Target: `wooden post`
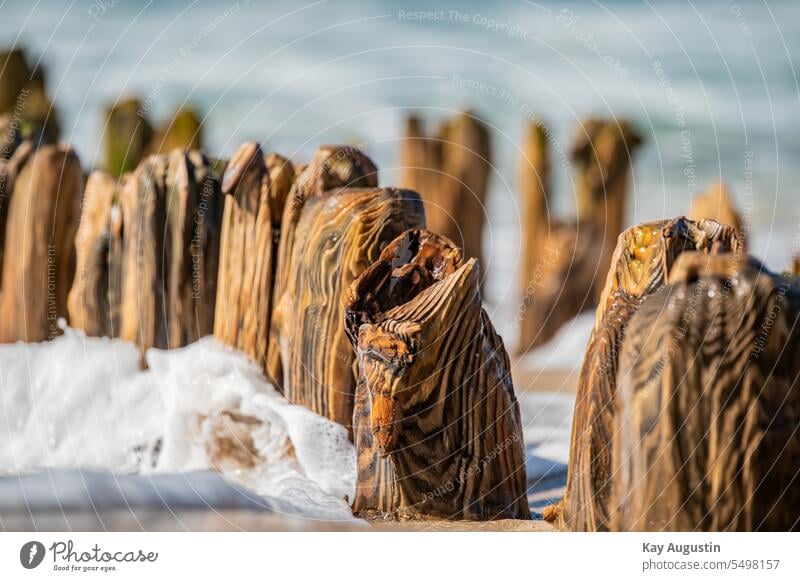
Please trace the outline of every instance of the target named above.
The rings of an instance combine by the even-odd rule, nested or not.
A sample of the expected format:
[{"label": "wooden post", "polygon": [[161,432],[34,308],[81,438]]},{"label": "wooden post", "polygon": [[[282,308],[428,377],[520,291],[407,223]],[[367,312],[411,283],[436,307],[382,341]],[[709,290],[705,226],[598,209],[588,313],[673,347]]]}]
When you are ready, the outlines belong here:
[{"label": "wooden post", "polygon": [[23,51],[17,47],[8,51],[0,52],[0,115],[8,114],[12,124],[18,131],[19,137],[29,139],[36,144],[57,143],[60,131],[58,113],[47,96],[44,69],[40,66],[33,67],[29,65]]},{"label": "wooden post", "polygon": [[[287,292],[292,279],[297,276],[294,249],[296,231],[305,206],[310,199],[322,196],[333,188],[351,187],[356,188],[375,188],[378,183],[378,171],[372,160],[357,147],[326,145],[317,150],[310,165],[295,167],[295,179],[285,203],[280,229],[280,238],[278,246],[278,260],[275,272],[273,311],[277,309],[278,303]],[[284,390],[285,374],[283,365],[284,349],[298,349],[298,346],[287,347],[280,342],[283,332],[273,320],[270,327],[270,334],[266,370],[268,378],[280,390]]]},{"label": "wooden post", "polygon": [[596,313],[596,321],[586,352],[579,380],[573,423],[567,485],[563,500],[546,510],[545,517],[560,528],[576,531],[606,530],[609,525],[609,497],[611,489],[611,439],[615,410],[615,401],[619,358],[628,324],[642,301],[667,283],[670,270],[678,255],[687,250],[699,250],[709,253],[740,251],[741,247],[733,228],[708,220],[695,222],[682,217],[673,220],[641,224],[628,229],[620,236],[612,260],[612,264]]},{"label": "wooden post", "polygon": [[242,145],[229,162],[223,179],[222,190],[225,195],[216,305],[217,304],[214,336],[222,342],[242,350],[249,358],[263,366],[267,355],[267,350],[272,296],[273,248],[272,218],[269,205],[270,178],[262,151],[258,143],[247,143]]},{"label": "wooden post", "polygon": [[474,258],[462,264],[461,253],[452,242],[426,231],[411,230],[396,238],[352,285],[345,306],[346,330],[356,351],[359,373],[354,424],[358,464],[357,492],[353,508],[358,515],[403,518],[431,517],[480,520],[500,518],[529,518],[521,421],[511,379],[509,360],[502,343],[481,305],[478,266]]},{"label": "wooden post", "polygon": [[13,194],[9,204],[5,236],[5,250],[3,258],[2,290],[0,294],[0,342],[26,341],[35,342],[51,338],[59,333],[57,318],[67,316],[67,297],[75,269],[74,240],[81,200],[83,176],[78,158],[73,150],[62,146],[46,145],[29,153],[29,159],[22,165],[13,181]]},{"label": "wooden post", "polygon": [[30,158],[35,149],[31,141],[23,141],[14,145],[8,159],[0,159],[0,289],[2,285],[3,262],[5,250],[6,232],[10,206],[14,189],[14,183],[18,174]]},{"label": "wooden post", "polygon": [[542,318],[534,303],[539,297],[534,298],[543,283],[547,272],[551,270],[553,259],[547,249],[547,243],[550,233],[550,214],[552,210],[549,205],[550,183],[550,163],[546,128],[540,123],[531,121],[527,126],[524,141],[524,152],[521,166],[520,181],[522,195],[521,234],[521,302],[516,317],[516,324],[519,330],[518,351],[523,353],[540,342],[539,337],[548,318]]},{"label": "wooden post", "polygon": [[68,298],[68,306],[70,326],[82,330],[89,336],[111,336],[112,332],[109,314],[111,310],[109,299],[109,261],[108,257],[110,242],[111,211],[117,191],[115,178],[105,171],[94,171],[90,175],[86,183],[81,216],[75,239],[76,263],[75,275]]},{"label": "wooden post", "polygon": [[572,149],[572,158],[577,167],[577,210],[578,228],[593,238],[592,245],[601,244],[603,249],[593,282],[592,289],[596,301],[602,291],[604,278],[609,269],[617,238],[622,231],[626,213],[628,182],[634,153],[643,140],[628,122],[615,119],[607,120],[592,118],[582,122]]},{"label": "wooden post", "polygon": [[[519,352],[523,353],[550,340],[563,325],[585,310],[595,306],[602,290],[602,284],[611,263],[611,256],[624,220],[627,183],[633,150],[639,145],[640,139],[626,122],[591,119],[583,123],[572,152],[577,168],[577,190],[578,206],[577,221],[561,220],[545,214],[549,197],[533,190],[534,204],[528,207],[526,220],[535,222],[542,235],[525,234],[528,223],[523,225],[524,251],[529,254],[523,267],[529,270],[525,272],[523,295],[516,317],[516,324],[520,331]],[[523,165],[523,187],[528,191],[537,184],[525,183],[534,179],[527,161]],[[540,133],[528,150],[546,147],[547,130],[539,127]],[[540,153],[531,153],[531,159],[542,158]]]},{"label": "wooden post", "polygon": [[167,229],[167,194],[163,178],[167,170],[167,160],[162,156],[152,155],[145,159],[125,182],[120,192],[120,205],[124,227],[121,261],[122,278],[120,312],[120,337],[137,345],[143,355],[151,347],[166,349],[169,345],[166,314],[167,292],[166,282],[168,274]]},{"label": "wooden post", "polygon": [[104,135],[106,163],[106,168],[113,176],[119,176],[126,172],[133,171],[139,164],[146,154],[152,138],[153,130],[142,108],[142,104],[136,99],[128,99],[117,102],[106,110],[106,124],[104,128]]},{"label": "wooden post", "polygon": [[203,144],[203,130],[199,113],[190,106],[182,106],[165,122],[154,129],[147,149],[151,153],[170,153],[176,149],[186,151],[202,150]]},{"label": "wooden post", "polygon": [[783,531],[800,528],[800,489],[796,484],[800,445],[795,428],[800,422],[800,396],[796,387],[800,371],[800,285],[770,272],[755,260],[741,260],[732,253],[709,257],[695,251],[682,254],[670,273],[671,285],[648,297],[632,318],[621,351],[617,409],[610,426],[613,443],[611,529],[625,531]]},{"label": "wooden post", "polygon": [[219,180],[213,175],[207,159],[198,151],[186,153],[182,150],[175,150],[169,155],[165,186],[167,193],[169,278],[167,282],[168,292],[167,316],[168,320],[168,343],[170,347],[184,346],[214,332],[217,281],[218,277],[223,200]]},{"label": "wooden post", "polygon": [[342,312],[344,297],[352,281],[379,256],[381,249],[399,234],[409,228],[424,226],[424,210],[418,194],[409,190],[370,188],[343,188],[328,191],[323,195],[309,198],[305,203],[294,233],[295,243],[287,269],[288,277],[274,304],[272,331],[283,374],[282,389],[286,398],[348,427],[352,425],[355,378],[353,367],[354,353],[345,333]]},{"label": "wooden post", "polygon": [[441,124],[437,136],[426,136],[420,120],[413,116],[408,119],[406,125],[406,134],[401,151],[404,169],[402,178],[404,187],[418,188],[425,202],[425,210],[429,229],[462,243],[466,255],[482,261],[482,233],[486,212],[485,205],[491,166],[491,141],[488,127],[471,112],[463,112]]},{"label": "wooden post", "polygon": [[745,249],[747,243],[741,216],[734,203],[728,188],[722,181],[713,184],[702,194],[693,198],[688,217],[694,220],[709,219],[732,226],[736,229],[738,238]]}]

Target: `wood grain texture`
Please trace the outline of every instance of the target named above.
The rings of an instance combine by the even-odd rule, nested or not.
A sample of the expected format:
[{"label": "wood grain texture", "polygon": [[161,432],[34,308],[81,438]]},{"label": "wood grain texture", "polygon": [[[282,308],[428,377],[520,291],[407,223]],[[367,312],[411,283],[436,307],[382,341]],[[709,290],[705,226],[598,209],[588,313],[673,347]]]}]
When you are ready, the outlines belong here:
[{"label": "wood grain texture", "polygon": [[443,518],[481,520],[530,517],[527,500],[523,441],[519,410],[511,381],[509,361],[502,342],[481,305],[478,264],[474,258],[463,263],[460,251],[451,241],[426,231],[412,230],[401,235],[382,252],[380,258],[353,283],[345,308],[347,332],[356,351],[359,374],[354,421],[358,474],[354,512],[359,515],[400,518]]},{"label": "wood grain texture", "polygon": [[89,336],[112,336],[112,331],[110,315],[109,288],[110,275],[109,266],[109,255],[111,235],[111,211],[117,191],[117,180],[107,172],[98,170],[91,173],[86,183],[80,219],[75,239],[76,263],[75,275],[68,297],[68,307],[70,326],[82,330]]},{"label": "wood grain texture", "polygon": [[607,530],[609,514],[608,505],[611,486],[611,437],[614,420],[614,402],[620,353],[625,339],[628,324],[643,300],[668,282],[668,274],[677,257],[686,250],[698,250],[705,253],[742,252],[733,228],[708,220],[695,222],[682,217],[673,220],[641,224],[628,229],[620,235],[597,311],[595,325],[585,354],[580,376],[573,420],[567,485],[564,498],[547,512],[546,517],[559,528],[576,531]]},{"label": "wood grain texture", "polygon": [[713,184],[703,193],[693,198],[687,217],[694,220],[710,219],[735,228],[738,238],[745,250],[747,246],[747,236],[741,214],[736,207],[728,187],[722,181]]},{"label": "wood grain texture", "polygon": [[[277,260],[275,271],[273,310],[286,293],[295,275],[294,250],[296,231],[306,203],[313,198],[325,195],[332,188],[375,188],[378,183],[378,170],[370,158],[357,147],[347,146],[324,145],[317,150],[310,164],[295,167],[295,179],[284,205],[281,221]],[[280,343],[283,332],[276,323],[271,323],[270,328],[266,370],[268,378],[280,390],[284,389],[283,348]]]},{"label": "wood grain texture", "polygon": [[0,293],[0,342],[28,341],[37,342],[52,338],[60,332],[57,323],[59,317],[67,317],[67,297],[75,269],[74,239],[78,221],[83,187],[83,176],[78,158],[73,150],[63,146],[46,145],[29,152],[29,156],[16,175],[6,221],[2,282]]},{"label": "wood grain texture", "polygon": [[487,126],[472,112],[461,112],[442,123],[434,133],[426,134],[419,118],[412,116],[406,121],[406,131],[401,151],[403,174],[401,178],[401,185],[417,191],[423,196],[428,226],[431,231],[439,233],[461,244],[466,256],[475,258],[483,263],[482,246],[482,233],[486,215],[485,205],[491,168],[491,137]]},{"label": "wood grain texture", "polygon": [[797,471],[800,466],[800,390],[800,287],[793,277],[773,275],[755,260],[742,260],[730,254],[707,257],[691,251],[680,256],[670,274],[671,284],[648,297],[632,318],[621,353],[613,431],[613,478],[610,526],[612,530],[667,531],[784,531],[800,529],[800,489],[797,485]]},{"label": "wood grain texture", "polygon": [[281,361],[283,394],[291,402],[300,404],[349,428],[352,422],[356,378],[353,367],[355,356],[344,330],[343,305],[349,285],[377,258],[384,247],[406,229],[424,226],[424,210],[418,194],[408,190],[369,188],[341,188],[307,199],[295,230],[295,243],[287,271],[290,277],[274,303],[273,323],[274,343]]}]

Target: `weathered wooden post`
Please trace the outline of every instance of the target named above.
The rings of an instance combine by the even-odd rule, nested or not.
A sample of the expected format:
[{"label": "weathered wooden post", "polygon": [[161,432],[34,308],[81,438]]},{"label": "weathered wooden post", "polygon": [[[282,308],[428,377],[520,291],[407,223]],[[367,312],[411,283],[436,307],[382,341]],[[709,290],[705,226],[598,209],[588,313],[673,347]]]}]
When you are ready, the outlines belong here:
[{"label": "weathered wooden post", "polygon": [[249,358],[263,366],[267,353],[273,285],[273,234],[269,198],[271,183],[263,152],[257,143],[247,143],[242,145],[229,162],[223,179],[222,190],[225,195],[216,303],[217,307],[213,334],[222,342],[242,350]]},{"label": "weathered wooden post", "polygon": [[746,234],[741,216],[734,203],[728,187],[722,182],[713,183],[703,194],[694,197],[687,217],[693,220],[710,219],[720,223],[732,226],[736,229],[737,235],[744,249],[746,249]]},{"label": "weathered wooden post", "polygon": [[109,299],[109,284],[110,280],[109,255],[111,236],[111,213],[117,191],[117,181],[111,174],[99,170],[91,173],[87,181],[82,206],[82,211],[75,239],[76,261],[75,276],[68,297],[68,306],[70,326],[82,330],[89,336],[112,336],[111,305]]},{"label": "weathered wooden post", "polygon": [[51,102],[47,95],[44,69],[40,66],[29,66],[23,50],[15,48],[8,51],[0,52],[0,115],[8,113],[12,125],[16,127],[20,137],[31,140],[35,144],[54,143],[58,141],[60,130],[58,112]]},{"label": "weathered wooden post", "polygon": [[181,347],[213,333],[214,327],[220,248],[222,213],[224,204],[219,181],[210,168],[208,160],[198,151],[185,153],[181,150],[175,150],[169,155],[165,184],[167,192],[168,246],[169,272],[167,281],[168,291],[167,303],[168,343],[170,347]]},{"label": "weathered wooden post", "polygon": [[461,243],[467,256],[482,260],[482,232],[486,214],[485,205],[491,168],[491,139],[488,127],[471,112],[463,112],[441,124],[436,135],[426,135],[420,119],[413,116],[407,120],[405,137],[401,151],[403,168],[402,185],[419,191],[424,199],[428,228]]},{"label": "weathered wooden post", "polygon": [[120,192],[120,205],[124,230],[122,241],[121,266],[122,278],[120,304],[120,338],[136,344],[142,353],[152,347],[165,349],[169,346],[165,312],[166,298],[166,280],[168,271],[167,232],[167,194],[163,178],[167,170],[167,160],[162,156],[152,155],[141,162],[124,183]]},{"label": "weathered wooden post", "polygon": [[629,123],[623,120],[590,118],[581,123],[572,150],[572,159],[577,169],[577,213],[578,227],[592,237],[592,245],[602,244],[603,249],[594,279],[593,291],[596,301],[602,291],[604,275],[609,269],[617,238],[622,231],[627,204],[628,183],[632,165],[633,154],[643,140]]},{"label": "weathered wooden post", "polygon": [[[273,319],[270,324],[270,334],[266,369],[268,378],[280,389],[284,389],[285,380],[284,357],[294,358],[293,350],[300,349],[298,345],[288,346],[280,343],[287,334],[282,328],[282,324],[291,325],[293,320],[291,311],[287,311],[285,324],[274,314],[282,309],[280,304],[297,274],[298,264],[294,256],[296,231],[306,204],[311,198],[320,197],[333,188],[375,188],[378,183],[378,171],[372,160],[357,147],[328,145],[318,148],[310,165],[295,168],[295,179],[285,203],[280,229],[280,239],[278,245],[278,259],[275,275],[273,307]],[[288,296],[286,305],[292,304],[295,298]]]},{"label": "weathered wooden post", "polygon": [[518,341],[518,352],[524,352],[537,343],[544,323],[537,315],[534,304],[536,292],[542,285],[552,259],[548,256],[547,243],[550,232],[550,214],[552,210],[549,205],[550,185],[550,166],[547,131],[542,124],[532,121],[527,125],[524,140],[524,152],[521,166],[520,177],[522,214],[521,215],[521,258],[520,279],[521,301],[516,317],[516,324],[519,330]]},{"label": "weathered wooden post", "polygon": [[105,158],[106,168],[113,176],[121,176],[123,173],[133,171],[145,157],[151,142],[153,130],[139,100],[130,98],[115,103],[106,110],[106,123],[104,128]]},{"label": "weathered wooden post", "polygon": [[59,333],[57,318],[67,316],[67,297],[75,268],[74,239],[80,208],[83,177],[78,157],[73,150],[62,146],[45,145],[35,150],[22,146],[14,155],[25,156],[26,162],[14,170],[16,176],[10,184],[13,189],[7,215],[2,270],[2,289],[0,293],[0,342],[26,341],[35,342],[51,338]]},{"label": "weathered wooden post", "polygon": [[401,518],[430,517],[481,520],[500,518],[529,518],[522,429],[510,373],[510,364],[502,342],[481,305],[478,265],[474,258],[462,263],[461,252],[451,241],[426,231],[413,230],[403,233],[384,249],[379,258],[352,284],[345,306],[346,330],[356,352],[359,373],[354,421],[358,466],[357,492],[353,507],[357,515]]},{"label": "weathered wooden post", "polygon": [[352,425],[356,376],[353,369],[354,353],[345,333],[342,310],[347,290],[354,279],[379,256],[381,249],[407,228],[424,226],[424,210],[418,194],[409,190],[370,188],[344,188],[326,191],[323,195],[310,197],[305,203],[295,230],[295,241],[287,271],[288,278],[281,294],[277,296],[273,316],[273,330],[283,373],[282,390],[288,400],[305,406],[348,427]]},{"label": "weathered wooden post", "polygon": [[698,250],[708,253],[741,251],[734,228],[708,220],[696,222],[681,217],[673,220],[641,224],[628,229],[620,235],[612,260],[612,264],[596,313],[596,322],[585,354],[580,376],[573,420],[568,477],[564,498],[545,512],[545,518],[560,528],[576,531],[606,530],[609,525],[609,499],[611,488],[611,438],[614,420],[619,358],[628,324],[643,300],[669,281],[669,272],[678,255],[687,250]]},{"label": "weathered wooden post", "polygon": [[200,114],[190,106],[180,106],[173,115],[164,122],[155,126],[147,150],[152,153],[169,153],[176,149],[187,151],[200,151],[203,147],[203,129]]},{"label": "weathered wooden post", "polygon": [[796,387],[800,371],[800,286],[791,277],[772,274],[756,261],[729,254],[708,257],[694,251],[680,255],[669,275],[670,285],[649,296],[631,319],[621,351],[616,411],[610,424],[613,443],[612,486],[610,529],[626,531],[785,531],[800,528],[800,490],[796,482],[800,451],[797,426],[800,421],[800,393]]}]

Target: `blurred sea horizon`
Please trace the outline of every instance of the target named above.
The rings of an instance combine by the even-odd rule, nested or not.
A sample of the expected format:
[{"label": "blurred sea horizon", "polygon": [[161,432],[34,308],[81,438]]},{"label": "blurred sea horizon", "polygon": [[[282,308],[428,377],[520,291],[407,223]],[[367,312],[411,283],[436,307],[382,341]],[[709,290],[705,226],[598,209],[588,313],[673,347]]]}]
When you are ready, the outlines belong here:
[{"label": "blurred sea horizon", "polygon": [[399,146],[405,115],[416,110],[432,123],[464,107],[475,110],[492,128],[494,164],[484,237],[487,301],[505,333],[518,300],[520,143],[527,120],[541,120],[551,129],[555,209],[562,216],[570,216],[574,203],[572,168],[566,156],[579,120],[589,115],[630,119],[646,140],[635,160],[627,223],[671,217],[687,212],[692,197],[720,178],[729,184],[751,234],[751,251],[775,270],[786,266],[791,248],[800,246],[800,206],[796,187],[800,181],[800,86],[794,64],[800,57],[800,4],[786,0],[764,3],[708,2],[502,2],[303,2],[132,2],[109,0],[1,2],[0,47],[23,46],[31,63],[39,59],[47,72],[48,90],[61,116],[62,140],[75,146],[86,169],[102,166],[104,107],[127,96],[138,96],[153,119],[164,120],[186,100],[203,112],[206,150],[213,156],[228,157],[245,139],[305,162],[320,143],[361,143],[380,168],[382,186],[399,183]]}]

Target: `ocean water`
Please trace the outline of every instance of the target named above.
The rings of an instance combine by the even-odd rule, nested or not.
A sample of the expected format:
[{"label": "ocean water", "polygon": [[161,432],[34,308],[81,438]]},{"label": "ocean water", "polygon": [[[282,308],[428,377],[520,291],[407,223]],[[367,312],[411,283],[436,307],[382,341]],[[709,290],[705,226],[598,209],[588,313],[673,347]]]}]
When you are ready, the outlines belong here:
[{"label": "ocean water", "polygon": [[526,119],[542,119],[554,135],[555,210],[568,217],[575,205],[570,161],[565,156],[578,120],[589,114],[632,119],[645,139],[634,166],[629,222],[671,217],[686,212],[692,197],[714,180],[725,179],[731,186],[751,232],[752,251],[775,269],[783,267],[792,248],[800,246],[800,131],[800,89],[796,67],[800,54],[800,6],[793,0],[748,3],[732,1],[559,2],[522,0],[494,3],[473,1],[345,2],[338,1],[264,2],[76,0],[7,1],[0,3],[0,45],[22,44],[48,68],[50,89],[63,118],[63,138],[76,146],[86,167],[102,164],[103,106],[125,95],[139,95],[154,119],[162,119],[186,100],[204,112],[207,148],[214,155],[229,156],[243,140],[255,139],[299,161],[306,160],[321,142],[362,143],[381,168],[381,183],[389,186],[398,180],[398,141],[404,116],[414,109],[434,121],[465,107],[475,108],[492,127],[494,165],[485,234],[486,300],[502,331],[507,329],[518,300],[519,214],[517,183],[521,136]]}]

